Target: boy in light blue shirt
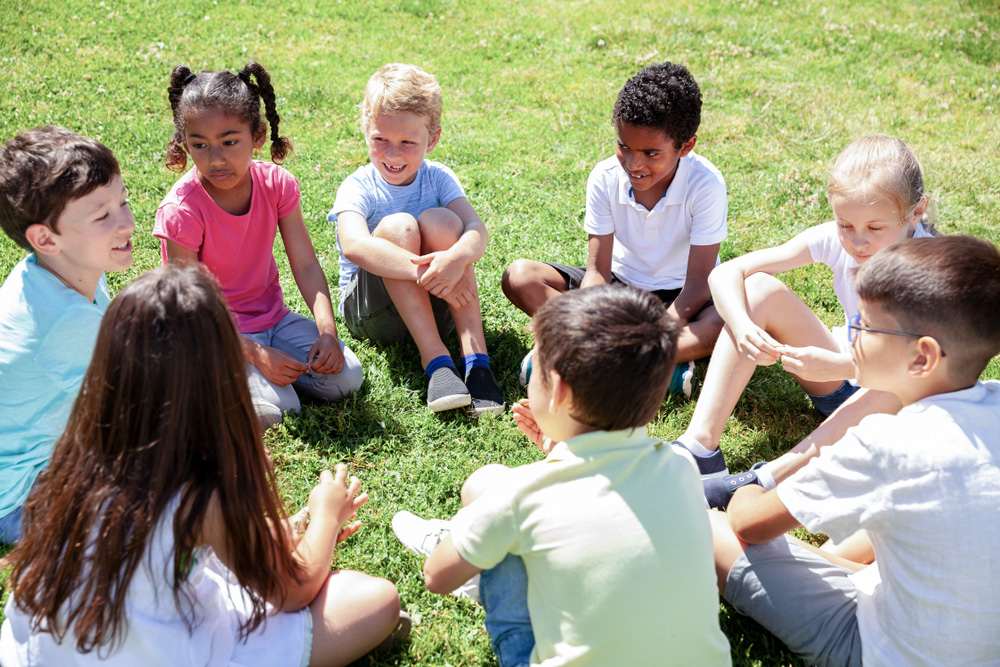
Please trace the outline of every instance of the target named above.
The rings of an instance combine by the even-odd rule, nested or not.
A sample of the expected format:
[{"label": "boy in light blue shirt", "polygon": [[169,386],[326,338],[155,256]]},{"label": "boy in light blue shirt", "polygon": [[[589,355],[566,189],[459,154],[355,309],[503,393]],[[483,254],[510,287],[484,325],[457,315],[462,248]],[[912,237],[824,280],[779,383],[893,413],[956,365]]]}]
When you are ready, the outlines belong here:
[{"label": "boy in light blue shirt", "polygon": [[55,442],[61,434],[91,357],[99,325],[110,300],[104,271],[128,269],[132,262],[131,234],[135,226],[117,161],[110,150],[101,144],[60,127],[46,126],[21,133],[0,147],[0,226],[10,239],[31,253],[17,264],[0,287],[0,543],[16,543],[21,535],[21,510],[38,475],[48,462]]}]

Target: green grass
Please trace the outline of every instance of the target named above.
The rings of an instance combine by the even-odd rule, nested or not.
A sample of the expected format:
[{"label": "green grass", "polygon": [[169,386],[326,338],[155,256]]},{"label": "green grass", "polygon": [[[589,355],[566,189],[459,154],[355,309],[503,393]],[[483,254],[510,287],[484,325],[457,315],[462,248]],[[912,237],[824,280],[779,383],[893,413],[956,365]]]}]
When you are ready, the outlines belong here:
[{"label": "green grass", "polygon": [[[528,320],[507,302],[498,288],[501,271],[518,256],[578,263],[585,260],[584,187],[590,167],[613,152],[610,110],[623,80],[647,64],[668,59],[686,64],[701,84],[706,102],[697,150],[721,169],[729,185],[730,231],[723,259],[776,243],[831,216],[824,197],[825,167],[840,149],[862,133],[883,132],[906,139],[922,160],[942,232],[977,234],[999,243],[1000,189],[1000,5],[994,0],[937,3],[722,0],[649,4],[528,0],[260,1],[197,3],[189,0],[0,2],[3,80],[0,90],[0,139],[40,124],[61,124],[107,143],[120,159],[138,223],[134,268],[109,277],[113,292],[159,262],[158,244],[151,234],[154,210],[176,177],[163,168],[162,155],[171,130],[165,90],[171,67],[237,68],[253,57],[268,66],[278,93],[283,132],[293,138],[298,152],[285,165],[301,180],[303,213],[332,286],[338,282],[333,228],[324,220],[339,182],[366,159],[355,112],[367,77],[386,61],[416,62],[437,76],[445,91],[444,136],[432,156],[455,169],[492,236],[478,269],[487,339],[503,390],[511,402],[523,394],[516,381],[516,364],[529,346]],[[339,550],[338,563],[396,581],[406,608],[419,620],[410,642],[369,665],[494,665],[478,607],[424,591],[418,561],[394,540],[388,521],[399,508],[442,518],[458,511],[460,482],[477,467],[494,461],[514,465],[538,459],[507,416],[473,421],[459,415],[430,416],[424,406],[425,380],[412,347],[378,348],[352,339],[341,330],[366,367],[366,383],[358,396],[333,405],[310,405],[267,436],[290,507],[300,507],[320,470],[342,460],[350,463],[372,498],[360,514],[366,526]],[[760,370],[730,422],[722,444],[733,469],[777,455],[815,427],[819,420],[793,381],[774,367]],[[758,626],[722,607],[722,619],[738,666],[797,663],[781,644]],[[825,268],[812,266],[784,277],[829,324],[841,318]],[[657,436],[672,437],[685,428],[694,405],[668,398],[651,429]],[[0,238],[0,275],[6,275],[23,252]],[[293,309],[304,310],[285,265],[282,281]],[[983,377],[1000,378],[996,359]]]}]

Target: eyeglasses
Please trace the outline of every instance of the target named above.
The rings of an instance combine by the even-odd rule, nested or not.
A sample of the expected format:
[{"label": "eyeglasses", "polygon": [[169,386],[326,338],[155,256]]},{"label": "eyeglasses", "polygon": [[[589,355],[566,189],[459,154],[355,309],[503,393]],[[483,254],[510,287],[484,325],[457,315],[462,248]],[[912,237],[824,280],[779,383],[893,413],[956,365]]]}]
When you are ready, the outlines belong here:
[{"label": "eyeglasses", "polygon": [[[848,325],[848,334],[849,342],[853,343],[857,337],[857,332],[861,331],[909,337],[918,339],[926,336],[926,334],[918,334],[906,332],[880,329],[864,326],[860,324],[861,319],[860,315],[856,315],[850,318]],[[946,355],[942,349],[941,356],[943,357]]]}]

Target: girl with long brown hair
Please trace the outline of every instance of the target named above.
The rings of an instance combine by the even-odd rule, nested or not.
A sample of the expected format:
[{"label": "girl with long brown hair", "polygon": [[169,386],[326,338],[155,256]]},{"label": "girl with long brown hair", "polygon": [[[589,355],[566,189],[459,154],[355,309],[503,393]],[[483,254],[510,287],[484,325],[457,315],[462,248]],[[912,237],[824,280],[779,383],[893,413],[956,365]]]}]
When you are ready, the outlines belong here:
[{"label": "girl with long brown hair", "polygon": [[93,358],[66,429],[25,508],[25,538],[9,556],[13,568],[8,584],[12,592],[0,638],[0,664],[78,665],[110,659],[125,665],[344,665],[366,653],[390,634],[400,617],[398,597],[394,584],[353,571],[329,571],[335,545],[359,529],[355,513],[368,499],[343,464],[323,473],[309,496],[307,526],[295,528],[285,514],[251,404],[239,338],[221,294],[211,278],[194,268],[165,267],[145,274],[123,290],[111,304],[101,326]]}]

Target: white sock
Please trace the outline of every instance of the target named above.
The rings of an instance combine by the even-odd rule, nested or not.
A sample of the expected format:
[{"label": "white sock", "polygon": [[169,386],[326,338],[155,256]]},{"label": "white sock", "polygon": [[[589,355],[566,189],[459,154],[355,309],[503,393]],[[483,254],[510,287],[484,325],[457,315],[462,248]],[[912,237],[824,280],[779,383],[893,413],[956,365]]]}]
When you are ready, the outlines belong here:
[{"label": "white sock", "polygon": [[685,435],[680,435],[676,440],[682,444],[695,456],[703,458],[706,458],[714,455],[717,450],[710,450],[701,445],[697,440]]},{"label": "white sock", "polygon": [[776,483],[769,469],[769,464],[766,464],[754,470],[762,487],[767,491],[776,487]]}]

